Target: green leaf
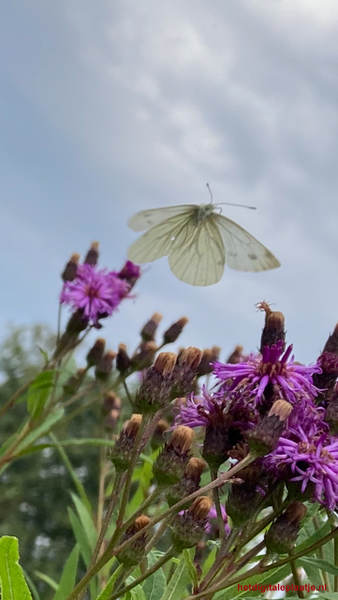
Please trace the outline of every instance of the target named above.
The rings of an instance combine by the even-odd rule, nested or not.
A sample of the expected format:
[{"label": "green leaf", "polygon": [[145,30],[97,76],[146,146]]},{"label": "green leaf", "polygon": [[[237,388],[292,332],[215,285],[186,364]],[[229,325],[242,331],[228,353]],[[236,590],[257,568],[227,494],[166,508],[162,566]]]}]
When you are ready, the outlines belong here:
[{"label": "green leaf", "polygon": [[194,549],[185,549],[183,552],[183,556],[185,560],[187,566],[191,581],[194,587],[198,585],[198,578],[197,571],[192,559],[191,553],[194,552]]},{"label": "green leaf", "polygon": [[[140,584],[136,586],[132,590],[128,591],[123,598],[125,598],[125,600],[147,600],[147,599],[143,590],[143,589]],[[134,579],[134,577],[130,576],[126,579],[126,585],[133,583]]]},{"label": "green leaf", "polygon": [[[162,567],[154,573],[146,579],[143,585],[144,594],[148,600],[159,600],[161,599],[166,587],[166,578]],[[147,557],[147,565],[150,569],[164,553],[157,551],[151,551]]]},{"label": "green leaf", "polygon": [[58,584],[52,578],[45,574],[41,572],[36,570],[34,573],[37,577],[46,583],[55,591],[58,589]]},{"label": "green leaf", "polygon": [[44,371],[38,375],[34,381],[30,386],[27,393],[27,406],[30,416],[34,419],[38,418],[42,413],[46,403],[49,397],[53,386],[54,376],[54,371]]},{"label": "green leaf", "polygon": [[90,546],[91,550],[94,550],[96,544],[97,538],[97,532],[93,522],[92,517],[86,506],[80,498],[75,494],[71,493],[71,496],[74,503],[80,519],[87,536]]},{"label": "green leaf", "polygon": [[96,600],[109,600],[112,594],[116,581],[123,570],[124,566],[122,564],[117,567],[117,568],[111,576],[108,581],[105,588],[104,589],[99,595]]},{"label": "green leaf", "polygon": [[50,436],[57,448],[64,462],[67,469],[73,480],[73,482],[79,495],[87,509],[88,512],[91,513],[92,509],[83,485],[72,466],[72,465],[66,453],[57,439],[55,435],[51,431]]},{"label": "green leaf", "polygon": [[[88,538],[87,533],[80,520],[76,515],[72,509],[68,506],[68,513],[69,517],[76,540],[79,545],[81,554],[87,569],[90,565],[92,552],[91,551],[90,543]],[[92,600],[96,598],[97,592],[96,587],[96,583],[93,578],[90,583],[90,592]]]},{"label": "green leaf", "polygon": [[333,575],[338,576],[338,567],[336,566],[332,563],[328,561],[311,557],[302,557],[301,559],[297,559],[301,561],[301,562],[317,568],[332,574]]},{"label": "green leaf", "polygon": [[58,588],[53,600],[63,600],[70,594],[73,589],[75,585],[77,569],[79,557],[79,548],[78,544],[76,544],[67,560],[59,583]]},{"label": "green leaf", "polygon": [[23,570],[25,578],[28,584],[32,594],[34,600],[41,600],[40,596],[33,582],[27,573]]},{"label": "green leaf", "polygon": [[44,366],[46,366],[48,364],[49,360],[48,353],[39,346],[37,346],[38,349],[42,356],[44,360]]},{"label": "green leaf", "polygon": [[0,538],[0,579],[1,597],[5,600],[32,600],[31,593],[25,580],[23,572],[19,564],[18,538],[10,536],[4,536]]},{"label": "green leaf", "polygon": [[182,557],[174,572],[174,573],[170,580],[166,590],[161,599],[162,600],[181,600],[183,594],[186,590],[189,580],[188,571],[185,559]]},{"label": "green leaf", "polygon": [[145,460],[141,466],[136,467],[134,471],[132,480],[133,482],[138,481],[139,485],[137,490],[129,504],[127,508],[128,516],[133,514],[144,501],[145,497],[148,492],[151,481],[153,478],[153,462],[159,453],[159,449],[157,449]]}]

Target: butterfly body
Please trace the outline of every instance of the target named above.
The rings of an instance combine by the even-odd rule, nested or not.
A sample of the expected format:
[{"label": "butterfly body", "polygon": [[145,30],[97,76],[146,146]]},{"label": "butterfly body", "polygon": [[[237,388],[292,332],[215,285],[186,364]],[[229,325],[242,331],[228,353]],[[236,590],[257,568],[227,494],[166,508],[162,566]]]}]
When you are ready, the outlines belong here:
[{"label": "butterfly body", "polygon": [[280,263],[271,252],[239,225],[221,214],[218,206],[211,203],[202,205],[182,205],[148,210],[137,213],[128,221],[128,225],[135,231],[147,231],[128,249],[128,258],[137,263],[143,263],[152,262],[164,256],[168,256],[171,270],[180,280],[195,286],[208,286],[216,283],[221,279],[226,264],[232,269],[244,271],[261,271],[279,267]]}]

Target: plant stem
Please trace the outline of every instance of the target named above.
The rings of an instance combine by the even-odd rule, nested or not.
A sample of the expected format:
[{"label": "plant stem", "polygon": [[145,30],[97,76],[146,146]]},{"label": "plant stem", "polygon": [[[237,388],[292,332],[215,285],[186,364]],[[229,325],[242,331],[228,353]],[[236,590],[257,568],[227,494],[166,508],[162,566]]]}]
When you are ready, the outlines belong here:
[{"label": "plant stem", "polygon": [[202,495],[204,495],[216,487],[222,486],[240,470],[255,460],[256,456],[250,454],[226,472],[221,474],[217,480],[213,481],[195,492],[184,498],[155,518],[154,518],[143,528],[119,546],[113,549],[116,539],[112,538],[106,550],[97,562],[86,574],[65,600],[74,600],[82,590],[109,560],[114,556],[123,550],[131,544],[139,537],[143,535],[155,525],[172,514],[179,512],[187,503]]},{"label": "plant stem", "polygon": [[[330,579],[329,575],[326,571],[320,570],[320,572],[323,584],[326,585],[326,590],[330,593],[332,592]],[[317,531],[319,530],[321,526],[318,517],[315,515],[313,518],[314,527]],[[317,552],[317,555],[320,559],[325,560],[324,552],[323,551],[323,547],[320,547]]]},{"label": "plant stem", "polygon": [[225,557],[239,533],[240,529],[239,527],[233,527],[231,531],[229,536],[222,542],[221,546],[214,562],[209,571],[199,586],[199,591],[203,591],[207,586],[212,581],[219,571],[222,565],[222,563]]},{"label": "plant stem", "polygon": [[135,520],[138,516],[139,516],[159,497],[162,492],[164,488],[160,486],[159,486],[155,488],[155,489],[146,499],[124,524],[122,529],[127,529]]},{"label": "plant stem", "polygon": [[122,380],[122,383],[127,397],[129,402],[132,409],[133,411],[134,409],[134,403],[128,387],[126,381],[124,377]]},{"label": "plant stem", "polygon": [[32,383],[34,381],[34,377],[21,386],[9,399],[5,404],[0,410],[0,417],[15,404],[16,400],[25,392]]},{"label": "plant stem", "polygon": [[30,432],[33,428],[33,421],[29,420],[25,425],[15,440],[12,444],[3,455],[0,460],[0,468],[11,461],[13,457],[14,452],[23,440]]},{"label": "plant stem", "polygon": [[115,600],[120,597],[122,597],[129,591],[141,583],[147,578],[154,573],[159,569],[175,555],[175,549],[171,546],[165,554],[145,573],[136,579],[130,584],[121,589],[114,593],[109,598],[109,600]]},{"label": "plant stem", "polygon": [[[220,503],[219,490],[218,488],[213,488],[213,497],[216,510],[218,525],[220,541],[223,543],[225,539],[225,529],[224,524],[221,507]],[[218,476],[218,468],[211,468],[211,477],[214,482]]]},{"label": "plant stem", "polygon": [[172,516],[165,519],[163,521],[153,536],[149,541],[145,548],[145,554],[147,555],[150,551],[157,543],[161,538],[170,524],[171,520],[172,520]]},{"label": "plant stem", "polygon": [[294,583],[297,587],[297,593],[299,598],[305,598],[304,592],[301,589],[301,583],[297,569],[296,562],[293,557],[294,552],[291,550],[289,553],[289,557],[292,559],[290,563],[292,573],[293,577]]}]

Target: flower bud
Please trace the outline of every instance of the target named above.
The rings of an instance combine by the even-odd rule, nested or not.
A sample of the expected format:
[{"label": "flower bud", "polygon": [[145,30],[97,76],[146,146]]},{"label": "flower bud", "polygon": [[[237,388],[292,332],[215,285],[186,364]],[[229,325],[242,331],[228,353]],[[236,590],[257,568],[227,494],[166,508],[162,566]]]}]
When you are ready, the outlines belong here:
[{"label": "flower bud", "polygon": [[197,377],[208,375],[213,372],[212,359],[212,350],[210,349],[204,349],[203,351],[202,358],[197,370]]},{"label": "flower bud", "polygon": [[[118,561],[128,567],[134,566],[140,563],[143,557],[147,540],[147,532],[146,534],[141,535],[128,546],[117,554],[116,557]],[[127,541],[137,533],[148,525],[150,521],[150,518],[144,515],[140,515],[135,521],[126,531],[119,542],[122,544]]]},{"label": "flower bud", "polygon": [[184,396],[191,392],[194,380],[200,363],[202,358],[202,351],[194,347],[189,347],[183,351],[181,355],[177,360],[174,371],[175,383],[171,392],[171,399]]},{"label": "flower bud", "polygon": [[330,432],[334,435],[338,435],[338,386],[337,383],[329,400],[325,415],[325,421],[329,424],[330,428]]},{"label": "flower bud", "polygon": [[230,355],[227,360],[226,363],[231,364],[238,364],[240,361],[242,356],[243,350],[243,346],[239,345],[237,345],[234,350]]},{"label": "flower bud", "polygon": [[262,353],[265,346],[271,347],[272,345],[276,344],[281,341],[283,342],[282,351],[284,351],[285,347],[285,339],[286,335],[285,328],[285,320],[284,316],[281,312],[277,311],[272,311],[270,307],[265,301],[259,303],[256,305],[259,310],[265,311],[265,324],[262,332],[260,348],[260,352]]},{"label": "flower bud", "polygon": [[98,338],[95,342],[91,349],[89,351],[86,358],[88,368],[98,365],[98,364],[101,360],[102,359],[105,347],[105,340],[102,338]]},{"label": "flower bud", "polygon": [[67,381],[63,384],[63,390],[65,394],[71,396],[75,394],[80,388],[84,380],[86,373],[86,369],[78,369],[75,374],[69,377]]},{"label": "flower bud", "polygon": [[116,369],[122,374],[126,373],[126,372],[129,368],[131,364],[131,361],[129,356],[127,352],[127,348],[125,344],[119,344],[118,348],[118,352],[116,358]]},{"label": "flower bud", "polygon": [[[176,361],[176,354],[167,352],[161,352],[157,357],[155,363],[147,372],[136,395],[135,405],[140,412],[145,413],[150,413],[155,412],[163,408],[169,404],[171,400],[170,394],[174,383],[173,374]],[[148,341],[148,344],[153,343]]]},{"label": "flower bud", "polygon": [[100,380],[105,381],[109,380],[112,370],[113,366],[113,362],[116,356],[116,353],[112,351],[107,351],[102,357],[100,361],[97,365],[95,371],[95,378]]},{"label": "flower bud", "polygon": [[325,398],[328,399],[332,392],[338,376],[338,354],[325,351],[318,357],[317,364],[322,368],[322,373],[314,373],[312,377],[314,385],[320,389],[323,390]]},{"label": "flower bud", "polygon": [[292,405],[284,400],[276,400],[272,406],[268,414],[263,416],[258,422],[254,430],[250,432],[248,441],[250,450],[253,453],[259,456],[263,456],[272,452],[277,445],[280,437],[286,426],[286,421],[292,410]]},{"label": "flower bud", "polygon": [[156,353],[157,349],[157,345],[153,340],[148,342],[142,342],[139,347],[138,351],[132,356],[131,360],[131,364],[132,368],[138,371],[142,370],[151,366],[154,360]]},{"label": "flower bud", "polygon": [[122,269],[118,272],[117,276],[122,280],[126,281],[129,286],[129,291],[134,287],[137,281],[141,276],[141,270],[140,266],[128,260],[127,260],[124,265]]},{"label": "flower bud", "polygon": [[182,317],[176,322],[171,325],[166,331],[163,336],[163,345],[175,342],[181,334],[186,324],[188,323],[189,319],[186,317]]},{"label": "flower bud", "polygon": [[107,416],[112,410],[116,410],[121,411],[121,405],[122,405],[120,397],[118,396],[113,392],[108,392],[105,396],[103,400],[101,411],[103,416]]},{"label": "flower bud", "polygon": [[238,473],[238,477],[244,481],[240,484],[233,484],[230,489],[228,497],[225,505],[227,515],[232,519],[234,526],[242,526],[252,517],[262,499],[261,495],[257,490],[261,469],[255,465],[251,465],[248,467],[243,469]]},{"label": "flower bud", "polygon": [[219,346],[213,346],[211,349],[211,358],[212,362],[219,360],[221,349]]},{"label": "flower bud", "polygon": [[305,505],[300,502],[296,501],[291,503],[284,513],[277,518],[266,533],[265,538],[267,552],[271,554],[284,554],[290,552],[293,548],[298,536],[301,522],[304,518],[307,512]]},{"label": "flower bud", "polygon": [[87,254],[84,260],[84,264],[93,265],[93,266],[97,264],[99,256],[98,247],[99,249],[99,242],[93,242],[91,245],[90,249]]},{"label": "flower bud", "polygon": [[179,482],[169,487],[166,494],[166,498],[169,506],[172,506],[187,496],[193,493],[199,489],[201,476],[207,465],[205,461],[195,457],[192,457],[188,462],[183,476]]},{"label": "flower bud", "polygon": [[142,415],[137,414],[133,414],[130,420],[127,421],[119,437],[110,452],[109,457],[115,466],[116,470],[121,471],[127,470],[129,466],[131,454],[134,448],[135,441],[142,421]]},{"label": "flower bud", "polygon": [[183,549],[195,546],[201,541],[203,536],[207,522],[209,512],[213,503],[211,499],[206,496],[201,496],[195,500],[189,509],[175,516],[172,525],[172,531],[171,535],[173,544],[176,550],[180,553]]},{"label": "flower bud", "polygon": [[323,352],[326,353],[324,352],[332,353],[338,355],[338,324],[336,324],[336,325],[333,332],[329,337],[324,347]]},{"label": "flower bud", "polygon": [[66,265],[64,270],[61,276],[64,282],[69,281],[69,282],[73,281],[76,277],[78,265],[80,257],[80,255],[76,253],[73,253],[69,261]]},{"label": "flower bud", "polygon": [[163,317],[160,313],[156,312],[143,327],[140,333],[141,337],[143,341],[154,341],[156,332],[159,324],[161,321]]},{"label": "flower bud", "polygon": [[172,431],[170,439],[166,444],[156,459],[153,466],[153,473],[159,484],[167,486],[177,483],[183,476],[187,463],[190,457],[190,450],[194,437],[194,431],[188,427],[184,426],[179,426]]},{"label": "flower bud", "polygon": [[78,309],[77,311],[72,314],[66,326],[66,330],[60,338],[53,356],[54,359],[59,359],[63,357],[69,350],[74,348],[77,343],[79,338],[79,334],[87,328],[89,320],[86,316],[85,318],[82,309]]},{"label": "flower bud", "polygon": [[163,434],[170,429],[170,425],[169,424],[165,419],[161,419],[158,423],[150,441],[152,449],[156,449],[163,445],[164,441]]}]

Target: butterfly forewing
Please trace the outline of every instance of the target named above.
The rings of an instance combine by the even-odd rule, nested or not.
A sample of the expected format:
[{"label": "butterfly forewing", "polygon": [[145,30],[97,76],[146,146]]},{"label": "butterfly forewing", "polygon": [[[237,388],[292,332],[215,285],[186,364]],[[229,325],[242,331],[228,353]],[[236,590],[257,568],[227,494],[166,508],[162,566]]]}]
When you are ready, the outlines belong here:
[{"label": "butterfly forewing", "polygon": [[174,216],[181,215],[194,209],[194,205],[190,205],[181,205],[141,211],[132,216],[127,223],[130,228],[137,232],[147,230],[156,225]]},{"label": "butterfly forewing", "polygon": [[222,215],[214,215],[217,224],[224,243],[225,253],[225,262],[230,268],[241,271],[260,271],[278,268],[280,264],[276,257],[262,244],[238,224]]},{"label": "butterfly forewing", "polygon": [[192,217],[181,230],[176,237],[169,255],[169,264],[172,271],[178,279],[191,285],[198,286],[207,286],[217,283],[223,275],[225,262],[225,251],[223,241],[213,215],[197,226],[195,221]]},{"label": "butterfly forewing", "polygon": [[169,255],[172,250],[174,242],[181,231],[187,224],[191,218],[191,211],[171,217],[152,227],[130,246],[127,253],[128,259],[137,263],[143,263],[152,262],[162,257]]}]

